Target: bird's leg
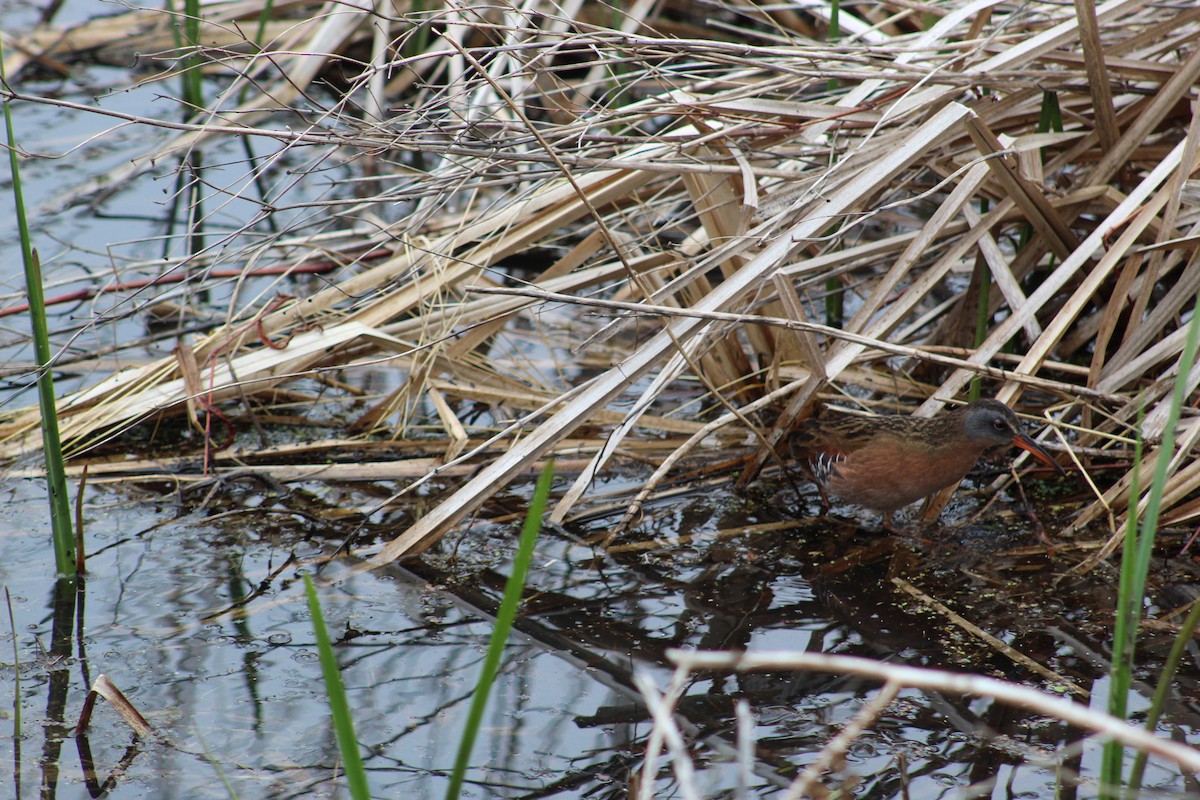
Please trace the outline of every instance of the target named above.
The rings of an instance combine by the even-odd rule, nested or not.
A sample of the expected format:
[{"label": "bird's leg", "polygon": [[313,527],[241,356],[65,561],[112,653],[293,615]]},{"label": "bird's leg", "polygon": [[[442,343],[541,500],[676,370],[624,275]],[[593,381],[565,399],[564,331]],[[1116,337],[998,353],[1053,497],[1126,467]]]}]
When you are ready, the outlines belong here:
[{"label": "bird's leg", "polygon": [[820,500],[820,515],[823,516],[828,514],[831,508],[830,500],[822,479],[811,465],[806,464],[801,466],[800,470],[804,477],[814,485],[818,492]]},{"label": "bird's leg", "polygon": [[831,503],[828,494],[821,482],[818,480],[813,482],[818,491],[821,505],[821,515],[827,515],[831,508]]},{"label": "bird's leg", "polygon": [[893,522],[895,511],[884,512],[883,517],[882,526],[884,530],[894,535],[898,535],[900,532],[895,526]]}]

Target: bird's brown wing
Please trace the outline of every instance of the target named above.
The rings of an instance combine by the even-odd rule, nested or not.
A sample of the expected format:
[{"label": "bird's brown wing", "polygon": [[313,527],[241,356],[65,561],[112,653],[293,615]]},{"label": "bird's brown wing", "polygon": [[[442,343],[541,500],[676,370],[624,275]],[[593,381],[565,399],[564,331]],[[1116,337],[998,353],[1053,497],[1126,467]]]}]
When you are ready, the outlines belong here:
[{"label": "bird's brown wing", "polygon": [[825,488],[839,466],[849,454],[863,447],[871,440],[874,428],[870,419],[851,417],[807,419],[794,429],[789,439],[789,449],[794,460],[800,468],[817,486],[820,493],[823,507],[828,509],[829,503]]},{"label": "bird's brown wing", "polygon": [[804,421],[793,430],[789,442],[793,454],[802,458],[812,458],[819,454],[834,456],[846,456],[864,447],[870,442],[881,436],[893,436],[904,438],[912,433],[908,431],[925,421],[905,416],[852,417],[847,416],[816,420],[810,419]]}]

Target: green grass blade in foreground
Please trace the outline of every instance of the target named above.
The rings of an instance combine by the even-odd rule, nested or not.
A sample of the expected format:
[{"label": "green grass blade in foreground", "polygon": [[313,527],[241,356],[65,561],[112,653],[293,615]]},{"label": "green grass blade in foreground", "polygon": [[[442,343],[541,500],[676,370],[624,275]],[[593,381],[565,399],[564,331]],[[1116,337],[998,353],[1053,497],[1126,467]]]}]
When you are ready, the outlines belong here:
[{"label": "green grass blade in foreground", "polygon": [[[40,264],[33,247],[25,210],[10,102],[6,99],[3,106],[16,217],[24,266],[35,355],[39,369],[37,380],[39,403],[43,424],[43,448],[47,474],[48,496],[50,505],[52,533],[57,573],[61,576],[74,576],[76,567],[75,544],[71,521],[71,513],[58,422],[53,377],[50,367],[52,359]],[[7,79],[3,68],[4,52],[0,46],[0,82],[7,86]]]},{"label": "green grass blade in foreground", "polygon": [[[1132,578],[1138,539],[1137,518],[1136,510],[1132,506],[1127,517],[1122,548],[1122,564],[1115,613],[1113,657],[1110,666],[1108,712],[1121,719],[1126,718],[1128,691],[1133,678],[1123,644],[1127,639],[1128,614],[1123,612],[1130,606],[1130,593],[1135,582]],[[1108,741],[1102,750],[1101,773],[1101,798],[1113,798],[1117,789],[1122,783],[1123,748],[1118,742]],[[1129,492],[1131,498],[1139,498],[1141,485],[1139,469],[1143,454],[1143,442],[1140,434],[1136,440]],[[1137,429],[1142,430],[1143,410],[1138,410]]]},{"label": "green grass blade in foreground", "polygon": [[7,586],[5,586],[5,595],[11,634],[13,638],[13,651],[14,659],[13,663],[14,683],[13,718],[13,737],[14,747],[19,750],[22,731],[21,698],[19,643],[15,628],[15,623],[10,592]]},{"label": "green grass blade in foreground", "polygon": [[[1194,635],[1194,630],[1200,621],[1200,601],[1195,601],[1175,640],[1158,680],[1155,693],[1146,717],[1145,727],[1148,732],[1153,732],[1161,716],[1176,673],[1183,656]],[[1139,751],[1133,764],[1125,795],[1126,800],[1136,797],[1140,789],[1148,756],[1145,751]]]},{"label": "green grass blade in foreground", "polygon": [[333,725],[351,796],[355,800],[369,800],[370,793],[338,665],[336,661],[321,609],[318,597],[310,576],[306,574],[304,578],[308,603],[319,654]]},{"label": "green grass blade in foreground", "polygon": [[[1187,378],[1195,362],[1200,338],[1200,296],[1198,296],[1188,327],[1186,343],[1181,354],[1175,383],[1153,476],[1143,512],[1138,513],[1138,494],[1131,488],[1130,517],[1139,518],[1135,529],[1128,529],[1123,556],[1113,639],[1113,650],[1109,712],[1120,719],[1126,718],[1128,693],[1132,684],[1137,630],[1139,626],[1146,584],[1170,462],[1174,454],[1176,431],[1188,386]],[[1101,772],[1102,798],[1112,798],[1122,783],[1123,747],[1110,741],[1104,748]]]},{"label": "green grass blade in foreground", "polygon": [[504,595],[497,614],[491,639],[463,732],[446,796],[447,800],[457,800],[460,794],[477,734],[481,725],[492,685],[498,672],[503,651],[524,591],[525,579],[532,561],[534,546],[541,527],[542,516],[546,507],[553,476],[553,462],[548,462],[540,475],[525,520],[511,572],[506,583]]}]

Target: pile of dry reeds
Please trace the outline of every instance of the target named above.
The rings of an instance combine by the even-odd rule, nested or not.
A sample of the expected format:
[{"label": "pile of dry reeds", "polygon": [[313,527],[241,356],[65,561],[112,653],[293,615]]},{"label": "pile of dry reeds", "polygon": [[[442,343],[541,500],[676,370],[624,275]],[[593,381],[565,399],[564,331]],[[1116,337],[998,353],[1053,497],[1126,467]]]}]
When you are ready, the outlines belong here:
[{"label": "pile of dry reeds", "polygon": [[[228,316],[201,336],[181,339],[172,357],[124,370],[62,399],[63,434],[79,454],[155,417],[187,414],[215,448],[214,419],[234,419],[243,407],[353,392],[333,371],[385,367],[401,380],[357,418],[353,429],[420,443],[412,459],[330,464],[343,452],[363,453],[363,436],[251,452],[245,447],[210,454],[211,470],[253,467],[285,480],[398,479],[409,489],[432,478],[471,475],[376,556],[381,561],[422,550],[549,453],[568,460],[579,476],[553,512],[562,520],[614,460],[632,455],[658,466],[648,492],[686,455],[702,453],[716,442],[751,442],[741,479],[756,475],[786,431],[821,395],[841,395],[844,405],[932,414],[982,376],[984,392],[1046,415],[1086,467],[1097,458],[1130,472],[1139,410],[1150,473],[1200,276],[1195,197],[1189,178],[1197,162],[1200,7],[1129,0],[1101,4],[865,2],[834,11],[821,3],[767,12],[754,4],[633,3],[621,13],[600,3],[440,6],[351,2],[275,2],[269,20],[244,1],[205,4],[199,48],[173,46],[167,12],[136,11],[69,30],[38,30],[8,66],[140,53],[168,88],[181,68],[200,69],[221,94],[187,120],[130,118],[163,138],[104,185],[111,186],[240,137],[271,153],[210,187],[254,204],[260,213],[162,272],[229,297]],[[1188,457],[1200,426],[1185,414],[1164,520],[1174,523],[1200,515],[1200,463]],[[296,193],[332,162],[355,169],[358,179],[283,230],[268,232],[267,222],[305,205]],[[1120,521],[1128,503],[1129,476],[1105,478],[1075,522]],[[39,444],[36,409],[3,416],[0,454],[11,458]],[[173,471],[162,461],[92,465],[92,475]],[[324,288],[297,298],[291,280],[317,263],[327,267]],[[144,314],[156,296],[131,292],[122,314]],[[267,196],[249,187],[288,174],[290,183]],[[547,311],[585,299],[594,306],[568,314]],[[67,201],[94,198],[97,184],[72,191]]]}]

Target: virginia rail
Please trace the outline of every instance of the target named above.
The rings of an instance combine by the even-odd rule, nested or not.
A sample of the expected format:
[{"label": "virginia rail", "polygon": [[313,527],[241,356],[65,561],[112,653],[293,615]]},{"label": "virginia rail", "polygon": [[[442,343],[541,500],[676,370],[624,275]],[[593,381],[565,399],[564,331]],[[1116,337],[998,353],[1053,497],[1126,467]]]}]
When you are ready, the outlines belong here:
[{"label": "virginia rail", "polygon": [[842,500],[882,512],[884,528],[891,530],[894,511],[961,481],[985,451],[998,447],[1017,446],[1062,473],[1060,465],[1038,444],[1022,432],[1018,418],[1008,406],[994,399],[981,399],[934,418],[892,415],[867,418],[849,417],[805,420],[790,436],[790,446],[817,484],[824,504],[828,508],[827,490]]}]

